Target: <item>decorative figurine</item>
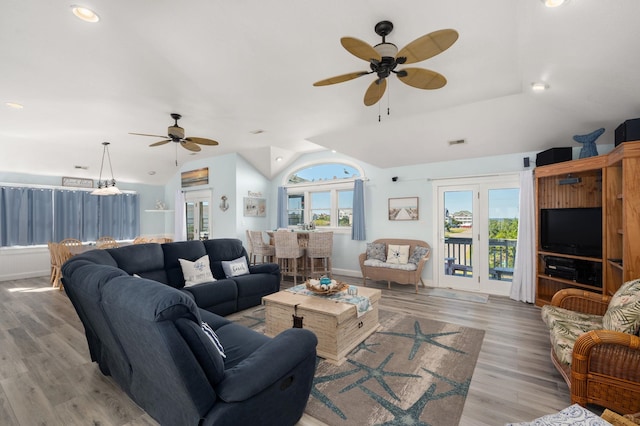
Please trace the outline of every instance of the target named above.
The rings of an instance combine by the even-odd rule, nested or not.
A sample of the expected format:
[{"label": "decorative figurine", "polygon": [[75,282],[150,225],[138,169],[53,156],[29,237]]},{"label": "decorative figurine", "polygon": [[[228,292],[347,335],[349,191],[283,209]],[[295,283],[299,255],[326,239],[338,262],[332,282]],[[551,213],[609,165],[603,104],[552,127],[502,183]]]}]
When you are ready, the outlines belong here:
[{"label": "decorative figurine", "polygon": [[599,155],[598,154],[595,142],[604,132],[605,130],[604,128],[600,128],[588,134],[584,135],[574,135],[573,138],[576,142],[584,144],[579,153],[579,158],[586,158]]}]

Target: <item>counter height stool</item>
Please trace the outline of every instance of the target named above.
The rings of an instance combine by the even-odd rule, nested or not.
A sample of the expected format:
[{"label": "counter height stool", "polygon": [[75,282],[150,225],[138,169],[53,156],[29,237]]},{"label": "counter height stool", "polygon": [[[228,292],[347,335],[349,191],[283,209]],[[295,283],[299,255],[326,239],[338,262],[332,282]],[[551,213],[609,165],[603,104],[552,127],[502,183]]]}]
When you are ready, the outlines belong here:
[{"label": "counter height stool", "polygon": [[101,249],[114,248],[118,248],[119,246],[115,239],[113,237],[107,236],[102,236],[96,240],[96,248]]},{"label": "counter height stool", "polygon": [[[305,249],[300,247],[298,243],[298,238],[295,232],[281,231],[274,232],[275,251],[275,255],[281,270],[281,276],[290,275],[294,277],[294,285],[297,285],[297,275],[304,277],[305,273],[304,262]],[[302,260],[302,271],[299,273],[298,266],[298,261]]]},{"label": "counter height stool", "polygon": [[317,278],[326,275],[331,277],[332,273],[332,267],[331,262],[333,243],[333,232],[313,232],[308,234],[308,240],[306,249],[307,269],[309,278]]},{"label": "counter height stool", "polygon": [[273,262],[273,259],[276,254],[275,251],[275,247],[268,244],[264,241],[262,231],[253,231],[247,230],[247,237],[248,243],[250,250],[250,259],[252,264],[256,265],[257,256],[262,256],[262,263],[265,263],[265,261]]}]

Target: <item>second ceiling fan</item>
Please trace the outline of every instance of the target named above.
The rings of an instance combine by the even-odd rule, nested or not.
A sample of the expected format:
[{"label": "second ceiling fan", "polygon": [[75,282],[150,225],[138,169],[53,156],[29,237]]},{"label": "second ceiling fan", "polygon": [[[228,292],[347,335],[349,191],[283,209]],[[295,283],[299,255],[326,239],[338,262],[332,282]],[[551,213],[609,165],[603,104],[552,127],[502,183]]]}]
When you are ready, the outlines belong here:
[{"label": "second ceiling fan", "polygon": [[220,144],[215,140],[198,137],[185,137],[185,132],[183,128],[179,126],[177,121],[182,117],[180,114],[172,113],[171,116],[174,121],[174,125],[168,127],[167,136],[156,135],[137,133],[128,133],[134,135],[147,136],[159,138],[167,138],[149,145],[152,147],[163,145],[170,142],[174,142],[181,145],[185,149],[195,152],[201,151],[200,145],[204,145],[215,146]]},{"label": "second ceiling fan", "polygon": [[389,21],[382,21],[375,25],[375,32],[382,37],[382,43],[372,46],[365,42],[352,37],[341,37],[341,45],[353,55],[368,62],[371,70],[354,72],[333,77],[316,82],[313,86],[324,86],[348,81],[366,75],[375,73],[377,77],[371,84],[364,95],[364,105],[371,106],[378,102],[384,94],[387,86],[387,77],[394,73],[403,83],[416,88],[425,89],[438,89],[446,85],[447,80],[444,76],[434,71],[422,68],[408,67],[397,70],[397,66],[420,62],[442,53],[455,43],[458,38],[458,32],[452,29],[445,29],[432,32],[416,39],[400,50],[394,44],[386,42],[386,37],[393,29],[393,24]]}]

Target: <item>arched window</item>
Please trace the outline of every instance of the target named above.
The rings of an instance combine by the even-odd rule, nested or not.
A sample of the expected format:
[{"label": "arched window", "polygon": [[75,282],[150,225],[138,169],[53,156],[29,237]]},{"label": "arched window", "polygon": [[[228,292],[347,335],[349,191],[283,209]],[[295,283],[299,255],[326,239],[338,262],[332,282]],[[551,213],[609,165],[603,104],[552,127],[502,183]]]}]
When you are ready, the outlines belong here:
[{"label": "arched window", "polygon": [[285,184],[287,188],[288,204],[288,226],[301,226],[310,225],[314,227],[333,228],[346,230],[351,228],[353,213],[353,189],[355,180],[363,177],[363,170],[357,165],[346,162],[324,162],[306,164],[293,171],[285,177]]}]

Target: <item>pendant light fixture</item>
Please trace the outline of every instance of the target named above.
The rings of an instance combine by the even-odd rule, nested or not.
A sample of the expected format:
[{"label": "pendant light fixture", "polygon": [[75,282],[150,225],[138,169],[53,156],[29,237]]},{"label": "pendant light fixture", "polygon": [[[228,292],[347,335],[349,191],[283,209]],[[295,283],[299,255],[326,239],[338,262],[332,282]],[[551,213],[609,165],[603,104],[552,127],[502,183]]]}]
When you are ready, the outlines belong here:
[{"label": "pendant light fixture", "polygon": [[[92,195],[112,195],[121,194],[122,192],[116,187],[116,183],[114,178],[113,173],[110,156],[108,148],[110,142],[102,142],[103,148],[103,152],[101,165],[100,174],[98,182],[98,188],[91,192]],[[111,173],[111,178],[109,181],[108,179],[102,180],[102,175],[105,159],[105,153],[109,162],[109,166]]]}]

